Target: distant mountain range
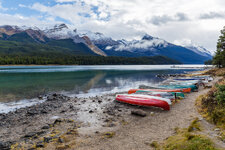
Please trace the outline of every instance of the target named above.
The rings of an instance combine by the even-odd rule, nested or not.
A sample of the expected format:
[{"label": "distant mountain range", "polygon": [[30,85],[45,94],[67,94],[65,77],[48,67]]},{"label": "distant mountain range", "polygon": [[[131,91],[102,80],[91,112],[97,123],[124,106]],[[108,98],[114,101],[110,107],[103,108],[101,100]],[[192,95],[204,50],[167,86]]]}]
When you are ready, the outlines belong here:
[{"label": "distant mountain range", "polygon": [[[19,42],[24,44],[22,49],[17,47],[17,49],[9,51],[8,49],[4,49],[4,45],[0,50],[0,54],[15,53],[19,51],[21,54],[26,53],[31,53],[35,56],[35,51],[32,51],[28,45],[31,43],[35,44],[42,45],[42,51],[41,51],[36,50],[36,53],[49,52],[53,52],[60,47],[60,52],[76,55],[113,56],[133,57],[148,56],[157,56],[159,55],[168,57],[172,59],[177,60],[185,64],[201,64],[205,61],[211,59],[212,55],[209,51],[202,47],[194,45],[182,46],[176,45],[159,38],[153,37],[147,34],[145,35],[139,40],[128,41],[124,39],[120,40],[115,40],[110,37],[107,37],[102,34],[103,33],[87,31],[77,32],[76,28],[75,30],[70,29],[64,24],[60,24],[50,27],[44,29],[40,29],[36,27],[31,27],[21,26],[23,27],[4,25],[6,26],[0,26],[0,41],[13,41]],[[11,43],[12,48],[16,46]],[[1,42],[0,43],[1,48]]]}]

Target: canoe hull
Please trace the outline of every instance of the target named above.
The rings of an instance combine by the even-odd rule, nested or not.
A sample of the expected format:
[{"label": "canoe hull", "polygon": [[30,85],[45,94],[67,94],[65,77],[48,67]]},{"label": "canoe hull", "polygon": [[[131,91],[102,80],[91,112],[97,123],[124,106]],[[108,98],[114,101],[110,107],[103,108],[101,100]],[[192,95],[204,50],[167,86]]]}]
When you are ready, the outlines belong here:
[{"label": "canoe hull", "polygon": [[173,99],[174,101],[176,97],[175,96],[173,93],[165,92],[153,92],[147,91],[149,92],[143,91],[138,91],[134,94],[142,94],[151,96],[155,96],[169,99],[173,101]]},{"label": "canoe hull", "polygon": [[172,89],[186,88],[191,88],[191,91],[197,90],[199,88],[195,85],[179,85],[173,84],[175,85],[170,84],[172,85],[160,85],[160,87]]},{"label": "canoe hull", "polygon": [[[175,99],[177,97],[184,98],[185,96],[183,92],[155,92],[143,90],[138,90],[140,91],[136,91],[135,94],[139,94],[140,93],[149,95],[149,94],[154,96],[167,97],[165,98],[170,97],[172,98],[168,98],[172,100]],[[163,94],[164,93],[168,93],[171,95],[167,95],[169,96]],[[157,96],[157,93],[162,93],[162,94],[158,94]]]},{"label": "canoe hull", "polygon": [[187,93],[191,92],[191,88],[185,88],[183,89],[130,89],[128,92],[128,94],[131,94],[136,92],[137,91],[141,91],[139,90],[146,91],[161,92],[182,92]]},{"label": "canoe hull", "polygon": [[117,101],[126,103],[135,105],[146,106],[150,106],[159,107],[165,110],[170,110],[170,108],[169,104],[165,101],[153,98],[148,98],[142,97],[144,98],[138,97],[137,97],[126,95],[117,95],[116,98]]}]

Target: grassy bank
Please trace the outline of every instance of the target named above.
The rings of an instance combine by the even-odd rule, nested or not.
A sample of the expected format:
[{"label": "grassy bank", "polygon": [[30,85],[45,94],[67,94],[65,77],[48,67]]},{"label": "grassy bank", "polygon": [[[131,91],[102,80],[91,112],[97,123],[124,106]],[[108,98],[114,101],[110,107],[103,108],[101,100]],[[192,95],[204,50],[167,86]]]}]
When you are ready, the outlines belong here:
[{"label": "grassy bank", "polygon": [[223,76],[223,78],[218,81],[215,85],[216,86],[212,87],[210,91],[205,95],[200,96],[197,100],[197,105],[201,114],[208,120],[210,121],[219,127],[223,129],[225,129],[225,76],[224,78],[225,72],[225,68],[221,68],[223,69],[215,69],[208,72],[209,73],[212,75],[219,76]]},{"label": "grassy bank", "polygon": [[202,130],[201,125],[197,117],[190,125],[188,128],[181,129],[177,128],[175,128],[175,135],[174,135],[170,137],[166,140],[163,143],[159,144],[156,142],[151,143],[150,146],[156,149],[157,150],[217,150],[214,145],[212,141],[207,137],[198,133],[198,132]]},{"label": "grassy bank", "polygon": [[224,78],[218,82],[206,95],[203,95],[198,98],[196,104],[197,102],[198,109],[204,118],[214,124],[221,129],[221,133],[220,136],[221,140],[224,140],[225,138],[225,78]]},{"label": "grassy bank", "polygon": [[215,68],[213,69],[212,69],[208,71],[207,71],[203,73],[207,75],[218,76],[225,76],[225,68]]},{"label": "grassy bank", "polygon": [[213,75],[216,76],[223,76],[223,78],[218,81],[210,90],[206,95],[203,95],[199,96],[196,102],[196,104],[198,108],[199,111],[205,119],[214,124],[219,128],[221,129],[220,134],[220,136],[221,140],[225,140],[225,76],[224,78],[225,72],[225,68],[220,69],[216,68],[207,72],[207,74]]}]

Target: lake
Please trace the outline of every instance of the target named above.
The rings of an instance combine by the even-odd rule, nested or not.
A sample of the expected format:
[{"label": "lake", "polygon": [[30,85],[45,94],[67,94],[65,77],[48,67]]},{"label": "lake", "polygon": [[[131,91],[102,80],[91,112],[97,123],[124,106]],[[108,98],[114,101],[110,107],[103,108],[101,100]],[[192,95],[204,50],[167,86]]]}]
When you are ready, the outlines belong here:
[{"label": "lake", "polygon": [[[6,112],[12,109],[19,108],[19,107],[32,105],[41,101],[36,98],[40,95],[43,95],[55,92],[64,94],[70,96],[84,96],[92,96],[109,93],[113,93],[118,92],[125,91],[131,88],[138,88],[138,86],[142,84],[149,85],[154,85],[159,83],[164,80],[156,77],[157,74],[170,74],[183,73],[187,71],[193,71],[197,69],[183,69],[171,68],[171,65],[114,65],[110,66],[105,66],[0,66],[0,112]],[[203,66],[201,65],[193,65],[196,66]],[[181,66],[187,66],[186,64]]]}]

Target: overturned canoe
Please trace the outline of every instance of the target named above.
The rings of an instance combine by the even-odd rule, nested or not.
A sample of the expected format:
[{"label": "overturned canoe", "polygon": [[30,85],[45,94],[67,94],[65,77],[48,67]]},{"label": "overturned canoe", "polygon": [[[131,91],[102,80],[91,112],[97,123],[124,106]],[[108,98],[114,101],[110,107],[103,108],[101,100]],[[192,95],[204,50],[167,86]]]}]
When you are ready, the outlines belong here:
[{"label": "overturned canoe", "polygon": [[197,80],[201,80],[197,78],[177,78],[172,80],[184,81]]},{"label": "overturned canoe", "polygon": [[151,106],[163,108],[165,110],[170,110],[170,106],[169,106],[171,103],[172,102],[168,99],[162,98],[154,96],[143,95],[135,94],[130,95],[124,94],[120,94],[122,95],[116,95],[116,99],[117,101],[126,103],[136,105],[147,106]]},{"label": "overturned canoe", "polygon": [[186,88],[191,88],[191,92],[192,91],[198,90],[198,87],[195,85],[181,85],[175,84],[171,84],[169,85],[161,85],[158,87],[168,88],[169,89],[173,89]]},{"label": "overturned canoe", "polygon": [[[158,96],[156,95],[158,94],[162,97],[166,96],[164,97],[171,99],[170,96],[171,95],[173,95],[173,98],[177,99],[175,98],[177,97],[184,98],[185,96],[183,92],[157,92],[149,91],[144,89],[142,90],[136,91],[135,94],[140,94],[138,93],[146,94],[150,93],[151,94],[154,96]],[[169,93],[169,95],[166,94]]]},{"label": "overturned canoe", "polygon": [[170,99],[172,101],[176,99],[176,97],[173,93],[167,92],[158,92],[146,91],[148,92],[144,91],[136,91],[135,95],[136,94],[140,94],[145,95],[154,96]]},{"label": "overturned canoe", "polygon": [[186,88],[182,89],[130,89],[128,92],[128,94],[131,94],[136,92],[137,91],[143,90],[146,91],[163,92],[182,92],[187,93],[191,92],[191,88]]}]

